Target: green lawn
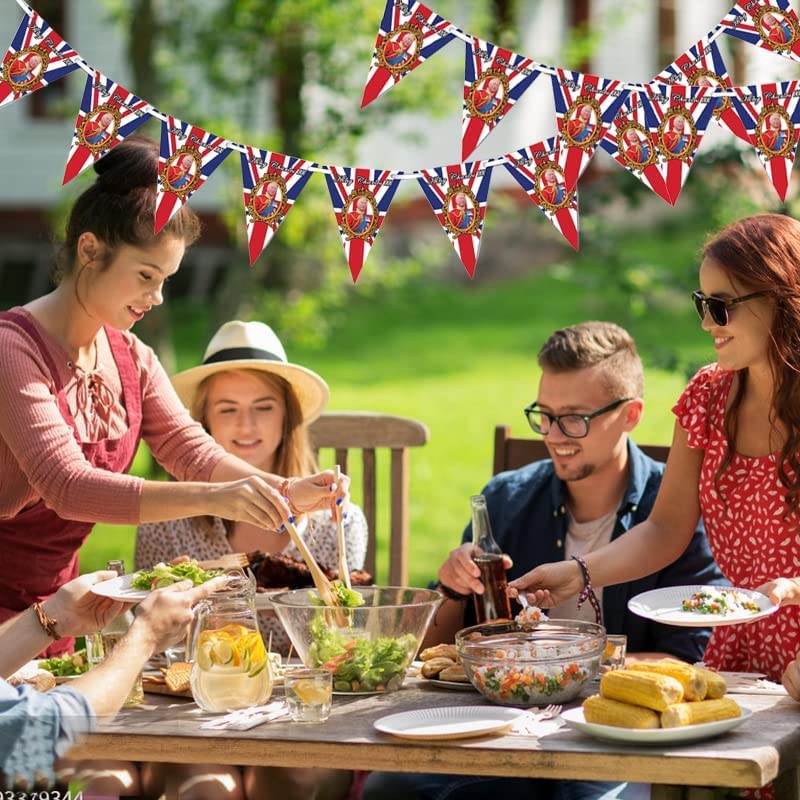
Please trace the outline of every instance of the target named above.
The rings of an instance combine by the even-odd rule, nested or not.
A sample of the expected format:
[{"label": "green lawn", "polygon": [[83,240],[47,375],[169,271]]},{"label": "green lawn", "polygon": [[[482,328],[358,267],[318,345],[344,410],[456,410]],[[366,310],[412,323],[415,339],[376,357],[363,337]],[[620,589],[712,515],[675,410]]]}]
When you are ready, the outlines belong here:
[{"label": "green lawn", "polygon": [[[493,427],[499,423],[510,423],[515,434],[522,435],[528,430],[521,409],[535,397],[538,375],[535,358],[539,345],[554,328],[591,318],[612,319],[626,325],[637,340],[645,363],[647,412],[635,438],[647,443],[670,443],[672,427],[671,406],[686,383],[685,366],[713,360],[713,350],[698,324],[686,292],[673,296],[667,291],[653,310],[631,320],[614,288],[607,289],[591,275],[603,277],[586,254],[549,270],[490,286],[471,284],[465,287],[430,281],[390,292],[376,299],[355,298],[332,339],[323,350],[289,352],[292,359],[320,372],[332,386],[331,410],[375,410],[414,417],[424,422],[430,430],[430,443],[411,454],[411,583],[421,585],[433,578],[442,559],[458,542],[469,513],[469,495],[478,492],[491,475]],[[690,272],[700,235],[690,227],[680,236],[674,227],[643,235],[631,248],[644,264],[654,260]],[[98,525],[83,549],[81,565],[84,571],[104,566],[106,559],[122,557],[132,565],[133,528]],[[179,363],[188,367],[205,346],[203,340],[179,344]],[[387,521],[379,521],[379,533],[386,533]],[[384,477],[388,464],[378,461]],[[658,286],[644,289],[658,295]],[[386,572],[379,568],[379,581]]]}]

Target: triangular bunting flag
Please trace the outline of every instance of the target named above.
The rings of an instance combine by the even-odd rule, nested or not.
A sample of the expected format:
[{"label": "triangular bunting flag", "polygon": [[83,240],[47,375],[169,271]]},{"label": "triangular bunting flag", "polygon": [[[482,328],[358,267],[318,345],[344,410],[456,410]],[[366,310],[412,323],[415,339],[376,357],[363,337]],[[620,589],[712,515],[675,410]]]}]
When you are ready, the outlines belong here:
[{"label": "triangular bunting flag", "polygon": [[382,225],[399,183],[389,170],[374,170],[363,168],[337,167],[329,166],[326,179],[341,238],[354,283],[357,279]]},{"label": "triangular bunting flag", "polygon": [[156,235],[196,190],[198,190],[230,152],[225,139],[214,135],[171,116],[167,116],[162,126],[155,220]]},{"label": "triangular bunting flag", "polygon": [[482,161],[477,161],[420,171],[424,175],[418,181],[470,278],[474,276],[485,215],[492,167],[484,167]]},{"label": "triangular bunting flag", "polygon": [[658,120],[655,139],[660,155],[656,166],[666,181],[671,205],[676,203],[692,164],[695,155],[716,108],[716,101],[705,86],[649,84],[645,88],[652,109]]},{"label": "triangular bunting flag", "polygon": [[78,68],[78,53],[67,44],[48,24],[44,19],[31,9],[24,16],[0,67],[0,108],[51,83]]},{"label": "triangular bunting flag", "polygon": [[415,69],[439,50],[453,38],[453,33],[448,32],[452,24],[418,2],[407,3],[396,0],[387,0],[376,42],[361,104],[362,109],[395,85],[411,71]]},{"label": "triangular bunting flag", "polygon": [[483,140],[499,123],[540,73],[534,66],[533,60],[513,53],[481,39],[473,38],[466,46],[464,97],[462,129],[462,159],[465,160]]},{"label": "triangular bunting flag", "polygon": [[640,91],[631,94],[600,142],[600,146],[618,162],[668,203],[672,203],[670,190],[667,185],[666,179],[660,168],[661,154],[658,144],[660,118],[649,95]]},{"label": "triangular bunting flag", "polygon": [[796,61],[800,61],[800,23],[796,14],[790,6],[789,0],[740,0],[720,23],[726,33],[749,43]]},{"label": "triangular bunting flag", "polygon": [[508,161],[504,166],[548,218],[574,248],[578,250],[578,202],[577,191],[566,192],[563,163],[567,155],[559,146],[558,137],[553,137],[505,156]]},{"label": "triangular bunting flag", "polygon": [[63,184],[67,183],[107,153],[150,118],[150,105],[96,70],[88,76],[76,122],[64,176]]},{"label": "triangular bunting flag", "polygon": [[736,94],[733,98],[731,113],[736,113],[746,134],[740,137],[754,147],[781,200],[785,201],[800,131],[800,93],[797,81],[736,88]]},{"label": "triangular bunting flag", "polygon": [[561,148],[568,154],[564,166],[566,191],[571,192],[588,164],[598,144],[629,94],[621,82],[557,68],[552,78]]},{"label": "triangular bunting flag", "polygon": [[[654,83],[682,83],[697,86],[706,87],[709,91],[730,89],[733,85],[713,31],[690,48],[654,78]],[[746,135],[738,116],[731,109],[731,100],[728,95],[717,99],[713,116],[721,126],[727,128],[737,136],[742,137]],[[718,25],[715,31],[720,30]]]},{"label": "triangular bunting flag", "polygon": [[251,267],[269,243],[313,173],[307,168],[310,162],[294,157],[246,146],[246,152],[241,153],[245,214],[250,262]]}]

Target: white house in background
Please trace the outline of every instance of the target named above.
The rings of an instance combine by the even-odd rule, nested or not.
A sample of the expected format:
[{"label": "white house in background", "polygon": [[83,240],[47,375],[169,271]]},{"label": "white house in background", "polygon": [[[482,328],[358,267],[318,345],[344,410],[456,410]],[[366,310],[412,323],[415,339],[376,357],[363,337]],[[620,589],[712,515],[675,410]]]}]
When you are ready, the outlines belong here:
[{"label": "white house in background", "polygon": [[[86,75],[80,70],[52,85],[0,111],[0,278],[0,305],[45,290],[51,255],[44,218],[63,195],[61,181],[74,121]],[[531,0],[524,5],[520,51],[538,61],[558,66],[557,55],[568,31],[577,24],[603,31],[602,44],[589,64],[569,66],[603,76],[644,83],[712,28],[732,5],[728,0],[569,0]],[[435,119],[420,113],[398,115],[389,130],[372,131],[363,139],[358,165],[406,169],[460,162],[460,144],[463,44],[455,40],[419,69],[436,70],[453,77],[451,114]],[[103,0],[33,0],[32,5],[89,63],[135,92],[124,56],[125,47],[117,28],[109,21]],[[541,75],[497,129],[474,152],[478,159],[505,153],[553,135],[556,131],[549,77]],[[746,83],[793,77],[797,71],[792,62],[743,43],[731,48],[731,37],[721,37],[735,82]],[[224,252],[224,240],[195,248],[187,261],[195,276],[192,290],[203,295]],[[0,49],[10,42],[23,14],[13,0],[3,0],[0,15]],[[208,219],[220,209],[223,199],[212,179],[189,203]],[[493,177],[493,190],[516,184],[502,169]],[[383,7],[383,0],[373,0],[376,31]],[[68,108],[66,115],[52,113],[55,105]],[[265,128],[270,124],[269,108],[263,110]],[[330,163],[338,163],[338,153],[331,152]],[[723,135],[710,129],[709,139]]]}]

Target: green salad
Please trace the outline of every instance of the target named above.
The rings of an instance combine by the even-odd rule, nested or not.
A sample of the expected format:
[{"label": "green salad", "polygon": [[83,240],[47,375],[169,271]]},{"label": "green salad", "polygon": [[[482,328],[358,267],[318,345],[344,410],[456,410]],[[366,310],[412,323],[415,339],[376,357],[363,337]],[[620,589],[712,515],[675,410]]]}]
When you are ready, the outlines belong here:
[{"label": "green salad", "polygon": [[408,633],[397,638],[383,637],[372,639],[355,639],[344,630],[330,629],[322,612],[311,623],[311,642],[309,654],[312,665],[331,671],[333,675],[333,690],[345,692],[367,692],[391,690],[399,686],[405,671],[417,647],[416,637]]},{"label": "green salad", "polygon": [[[358,607],[364,604],[364,599],[361,593],[353,589],[347,588],[342,581],[337,579],[331,582],[331,587],[340,607],[349,608],[353,608]],[[325,604],[321,598],[309,591],[309,598],[313,605],[324,606]]]},{"label": "green salad", "polygon": [[68,654],[62,657],[56,657],[40,660],[38,663],[39,668],[47,671],[58,677],[75,676],[80,675],[88,671],[89,667],[85,649],[81,649],[72,654]]},{"label": "green salad", "polygon": [[202,584],[213,578],[223,574],[223,569],[213,569],[205,570],[199,567],[195,561],[189,561],[173,564],[160,563],[148,570],[141,570],[133,574],[131,584],[132,589],[147,590],[161,588],[188,579],[192,581],[195,586]]}]

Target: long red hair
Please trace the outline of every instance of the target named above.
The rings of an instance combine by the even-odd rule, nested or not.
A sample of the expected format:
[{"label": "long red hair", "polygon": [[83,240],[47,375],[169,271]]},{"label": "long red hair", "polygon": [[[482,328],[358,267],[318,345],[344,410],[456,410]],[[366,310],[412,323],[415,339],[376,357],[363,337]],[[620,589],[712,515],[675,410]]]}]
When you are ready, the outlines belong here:
[{"label": "long red hair", "polygon": [[[800,462],[797,457],[800,446],[800,222],[788,216],[773,214],[760,214],[737,221],[724,229],[705,245],[702,256],[714,259],[745,292],[765,292],[770,298],[775,310],[768,352],[775,388],[768,413],[770,420],[779,422],[787,431],[787,437],[781,449],[777,467],[779,479],[787,491],[786,500],[789,512],[796,512],[800,499]],[[717,478],[730,464],[734,453],[739,411],[744,396],[748,378],[748,369],[739,370],[737,391],[725,414],[725,429],[728,451],[719,468]]]}]

